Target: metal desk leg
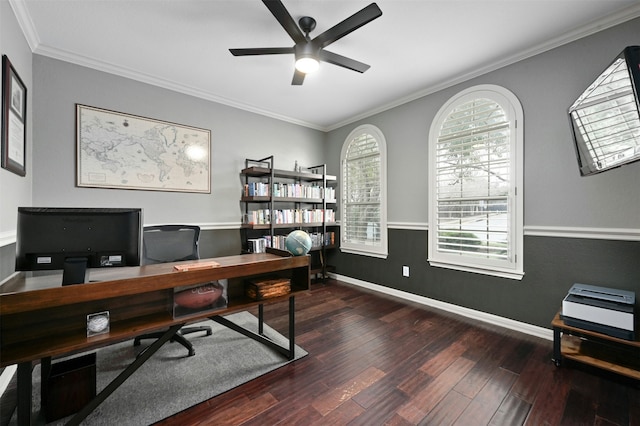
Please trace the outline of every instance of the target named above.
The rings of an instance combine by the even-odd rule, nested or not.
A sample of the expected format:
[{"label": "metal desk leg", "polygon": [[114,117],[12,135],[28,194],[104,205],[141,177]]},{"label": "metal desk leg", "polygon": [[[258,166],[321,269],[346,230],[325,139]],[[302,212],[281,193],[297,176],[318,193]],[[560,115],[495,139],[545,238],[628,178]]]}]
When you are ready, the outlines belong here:
[{"label": "metal desk leg", "polygon": [[115,378],[91,401],[71,418],[66,426],[77,426],[97,407],[110,395],[129,377],[152,356],[155,352],[175,335],[184,324],[178,324],[172,326],[159,338],[148,347],[141,352],[138,357]]},{"label": "metal desk leg", "polygon": [[41,399],[40,401],[41,411],[46,411],[47,400],[48,399],[44,396],[49,394],[49,390],[48,385],[49,385],[48,380],[50,376],[52,367],[52,357],[41,358],[41,392]]},{"label": "metal desk leg", "polygon": [[553,327],[553,356],[552,360],[556,366],[560,366],[562,361],[561,346],[561,329],[557,327]]},{"label": "metal desk leg", "polygon": [[19,363],[17,367],[17,422],[19,426],[27,426],[31,424],[32,400],[32,362],[27,362]]},{"label": "metal desk leg", "polygon": [[288,359],[292,361],[295,357],[295,300],[295,296],[291,296],[289,299],[289,352]]},{"label": "metal desk leg", "polygon": [[[295,328],[294,324],[295,314],[295,296],[291,295],[289,298],[289,337],[288,335],[289,345],[288,347],[283,347],[266,337],[258,333],[255,333],[236,324],[224,317],[220,316],[216,316],[210,317],[210,319],[245,336],[257,341],[277,351],[287,357],[287,359],[292,360],[295,358]],[[263,317],[259,319],[259,323],[263,323]],[[260,317],[261,317],[262,310],[260,310]]]}]

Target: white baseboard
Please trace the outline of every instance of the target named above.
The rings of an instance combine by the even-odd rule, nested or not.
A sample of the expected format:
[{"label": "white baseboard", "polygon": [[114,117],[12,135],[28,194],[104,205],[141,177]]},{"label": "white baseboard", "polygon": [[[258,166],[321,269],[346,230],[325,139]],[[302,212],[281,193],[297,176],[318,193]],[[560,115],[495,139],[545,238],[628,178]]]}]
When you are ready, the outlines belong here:
[{"label": "white baseboard", "polygon": [[376,284],[333,273],[332,272],[331,277],[343,282],[386,294],[456,314],[502,327],[530,335],[548,340],[553,340],[553,330],[544,328],[475,310],[421,296]]}]

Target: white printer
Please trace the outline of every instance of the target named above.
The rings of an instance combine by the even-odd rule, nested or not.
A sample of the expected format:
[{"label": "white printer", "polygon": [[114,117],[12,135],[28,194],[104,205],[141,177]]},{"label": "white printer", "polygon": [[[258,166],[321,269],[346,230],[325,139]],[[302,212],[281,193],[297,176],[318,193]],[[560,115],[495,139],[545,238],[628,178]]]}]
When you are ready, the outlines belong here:
[{"label": "white printer", "polygon": [[573,326],[628,340],[635,340],[635,292],[583,284],[574,284],[563,301],[561,315],[566,325]]}]

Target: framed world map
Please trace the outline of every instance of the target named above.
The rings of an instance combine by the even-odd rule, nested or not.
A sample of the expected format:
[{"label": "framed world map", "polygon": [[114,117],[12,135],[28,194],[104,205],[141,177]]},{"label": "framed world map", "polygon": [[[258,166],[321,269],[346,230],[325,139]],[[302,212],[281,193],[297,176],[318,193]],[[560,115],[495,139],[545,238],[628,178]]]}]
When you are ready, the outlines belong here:
[{"label": "framed world map", "polygon": [[203,193],[210,193],[210,154],[211,132],[207,130],[103,109],[76,104],[77,142],[77,187],[93,187]]}]

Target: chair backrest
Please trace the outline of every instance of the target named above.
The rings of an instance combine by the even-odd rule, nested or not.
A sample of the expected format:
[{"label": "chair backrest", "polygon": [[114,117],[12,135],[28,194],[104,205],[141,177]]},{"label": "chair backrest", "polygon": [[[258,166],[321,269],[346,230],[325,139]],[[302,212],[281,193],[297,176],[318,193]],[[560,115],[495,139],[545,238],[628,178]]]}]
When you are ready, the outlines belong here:
[{"label": "chair backrest", "polygon": [[143,255],[142,264],[150,264],[161,263],[185,260],[194,260],[199,259],[199,241],[200,227],[192,225],[159,225],[157,226],[148,226],[143,228]]}]

